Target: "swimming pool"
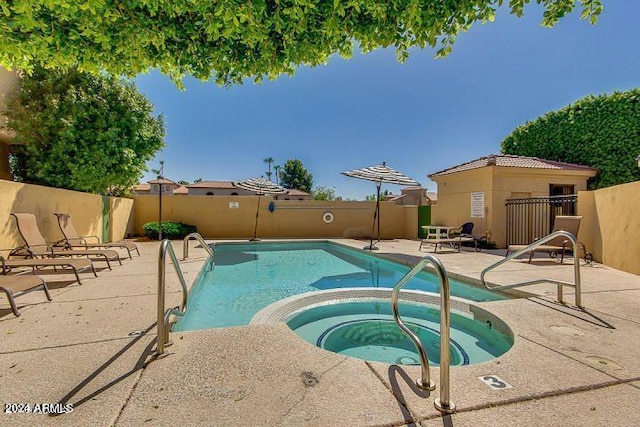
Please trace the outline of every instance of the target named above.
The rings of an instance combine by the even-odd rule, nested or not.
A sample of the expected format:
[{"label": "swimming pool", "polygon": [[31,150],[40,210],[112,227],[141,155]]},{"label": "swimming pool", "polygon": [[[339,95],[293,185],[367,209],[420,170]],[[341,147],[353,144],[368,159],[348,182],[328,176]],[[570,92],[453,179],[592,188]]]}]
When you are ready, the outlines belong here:
[{"label": "swimming pool", "polygon": [[[274,302],[290,296],[308,292],[328,289],[373,287],[378,288],[390,288],[409,271],[408,267],[359,250],[353,249],[331,242],[288,242],[270,243],[261,242],[246,244],[229,243],[216,245],[215,256],[215,266],[210,272],[203,268],[192,288],[188,303],[186,315],[174,326],[173,331],[182,331],[248,324],[258,311]],[[451,294],[471,301],[491,301],[505,299],[503,295],[468,284],[451,280]],[[438,293],[439,283],[436,275],[423,271],[412,279],[404,288]]]}]

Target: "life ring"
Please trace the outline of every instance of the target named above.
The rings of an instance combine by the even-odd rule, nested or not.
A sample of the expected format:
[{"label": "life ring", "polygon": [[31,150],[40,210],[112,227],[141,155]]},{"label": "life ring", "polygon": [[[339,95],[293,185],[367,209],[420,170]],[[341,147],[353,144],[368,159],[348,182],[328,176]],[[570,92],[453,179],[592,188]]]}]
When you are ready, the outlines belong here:
[{"label": "life ring", "polygon": [[325,212],[323,215],[322,219],[324,223],[328,224],[333,223],[334,219],[334,217],[333,213],[329,212]]}]

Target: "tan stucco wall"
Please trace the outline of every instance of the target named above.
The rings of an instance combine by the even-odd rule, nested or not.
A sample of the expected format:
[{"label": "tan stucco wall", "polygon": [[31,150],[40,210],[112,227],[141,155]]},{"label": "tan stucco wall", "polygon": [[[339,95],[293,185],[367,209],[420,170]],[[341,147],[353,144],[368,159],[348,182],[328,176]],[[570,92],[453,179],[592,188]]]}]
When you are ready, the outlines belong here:
[{"label": "tan stucco wall", "polygon": [[[257,235],[261,237],[288,238],[366,237],[370,234],[375,204],[371,202],[338,202],[279,200],[275,202],[275,212],[269,212],[270,197],[262,197],[260,203],[260,212]],[[179,221],[197,226],[198,232],[207,238],[244,238],[253,236],[258,196],[190,196],[181,198],[175,197],[163,197],[163,221]],[[417,206],[398,206],[391,202],[381,202],[381,237],[386,238],[417,238]],[[135,230],[137,234],[143,234],[142,226],[147,222],[158,221],[158,197],[142,196],[134,196],[135,206]],[[325,212],[333,212],[334,222],[330,224],[323,223],[322,217]],[[229,208],[229,202],[238,202],[238,209]]]},{"label": "tan stucco wall", "polygon": [[578,196],[578,213],[583,216],[578,239],[587,246],[587,250],[593,253],[595,260],[611,267],[640,275],[640,181],[634,182],[593,191],[580,192]]},{"label": "tan stucco wall", "polygon": [[[485,230],[494,230],[495,226],[492,222],[494,211],[492,207],[492,191],[493,186],[491,168],[480,168],[436,178],[438,186],[438,204],[432,206],[431,222],[436,225],[459,226],[469,221],[474,223],[473,234],[482,235]],[[485,202],[485,218],[471,218],[471,196],[472,192],[484,192]]]},{"label": "tan stucco wall", "polygon": [[[15,220],[10,214],[14,212],[25,212],[35,214],[38,220],[38,225],[46,240],[53,242],[61,239],[62,235],[57,224],[57,219],[53,214],[57,212],[66,212],[71,214],[76,228],[81,235],[102,235],[102,196],[73,191],[19,183],[0,179],[0,223],[2,227],[0,231],[0,249],[10,249],[24,244],[17,231]],[[121,202],[112,201],[117,207],[113,216],[112,225],[114,240],[118,240],[124,237],[125,224],[132,206],[132,200],[121,199]],[[3,250],[4,255],[8,254]]]},{"label": "tan stucco wall", "polygon": [[[474,222],[474,234],[479,235],[483,234],[485,230],[491,230],[491,240],[495,241],[498,247],[506,247],[506,210],[505,203],[506,199],[514,197],[533,197],[549,195],[549,184],[574,185],[576,191],[585,190],[589,172],[548,170],[521,168],[491,167],[481,168],[433,178],[438,185],[438,204],[433,207],[432,214],[432,224],[458,226],[468,221]],[[471,192],[485,192],[485,218],[471,218]]]},{"label": "tan stucco wall", "polygon": [[111,218],[110,241],[116,241],[134,234],[134,216],[133,212],[134,208],[134,200],[127,198],[110,197],[110,212]]}]

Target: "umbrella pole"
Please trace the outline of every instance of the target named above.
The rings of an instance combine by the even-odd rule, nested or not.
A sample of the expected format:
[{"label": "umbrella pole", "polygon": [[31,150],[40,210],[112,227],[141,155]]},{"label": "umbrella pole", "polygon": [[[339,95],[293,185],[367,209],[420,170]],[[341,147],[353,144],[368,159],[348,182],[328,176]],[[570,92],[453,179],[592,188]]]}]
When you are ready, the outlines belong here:
[{"label": "umbrella pole", "polygon": [[260,203],[261,197],[261,193],[258,193],[258,204],[256,212],[256,215],[255,224],[253,237],[249,240],[252,241],[257,241],[261,240],[257,238],[257,230],[259,214]]},{"label": "umbrella pole", "polygon": [[378,183],[377,190],[377,208],[376,206],[377,212],[377,224],[378,228],[377,233],[377,243],[381,242],[380,241],[380,199],[381,187],[381,183]]},{"label": "umbrella pole", "polygon": [[369,250],[378,250],[378,247],[374,246],[373,242],[374,230],[375,230],[376,218],[378,221],[378,243],[379,241],[380,228],[379,213],[379,206],[380,192],[381,182],[376,182],[376,207],[374,213],[374,215],[370,237],[370,244],[362,249]]}]

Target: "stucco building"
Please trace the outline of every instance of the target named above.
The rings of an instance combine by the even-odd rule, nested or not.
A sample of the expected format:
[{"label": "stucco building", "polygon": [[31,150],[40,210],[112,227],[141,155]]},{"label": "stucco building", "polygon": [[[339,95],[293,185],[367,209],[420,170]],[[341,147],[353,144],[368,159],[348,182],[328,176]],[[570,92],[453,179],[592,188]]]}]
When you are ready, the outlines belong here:
[{"label": "stucco building", "polygon": [[468,222],[474,222],[474,234],[485,234],[500,247],[505,247],[507,221],[505,204],[507,199],[541,197],[574,194],[587,190],[587,179],[596,175],[597,170],[588,166],[552,161],[531,157],[508,155],[489,155],[430,174],[429,178],[438,184],[438,204],[433,206],[431,220],[432,224],[455,226]]}]

